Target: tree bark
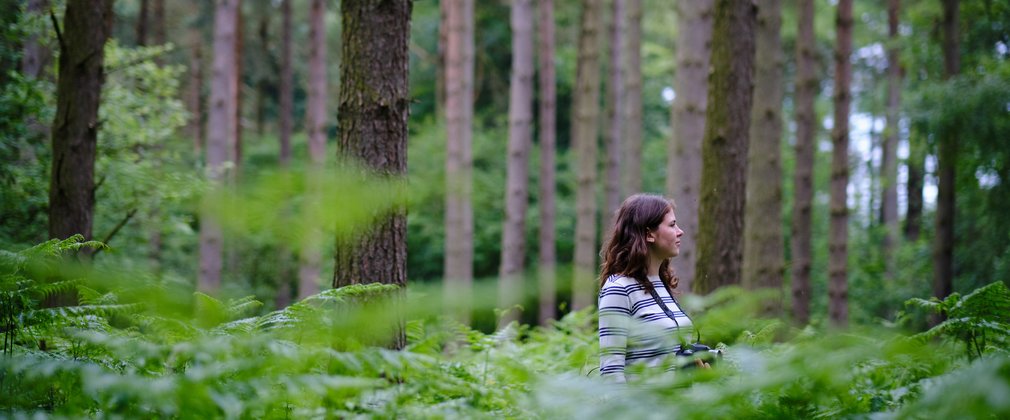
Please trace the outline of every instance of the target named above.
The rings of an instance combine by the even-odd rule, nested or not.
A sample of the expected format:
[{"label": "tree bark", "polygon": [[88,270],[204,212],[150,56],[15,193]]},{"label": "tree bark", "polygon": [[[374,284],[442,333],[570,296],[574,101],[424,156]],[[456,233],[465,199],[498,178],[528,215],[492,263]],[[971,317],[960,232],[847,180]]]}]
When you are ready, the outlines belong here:
[{"label": "tree bark", "polygon": [[[291,138],[293,122],[293,80],[292,57],[293,53],[292,44],[292,19],[291,0],[282,0],[280,4],[282,24],[281,29],[281,61],[279,101],[279,163],[282,168],[286,169],[290,168],[291,158]],[[292,266],[284,263],[293,257],[291,250],[286,246],[282,246],[278,251],[282,262],[278,275],[279,284],[275,301],[277,309],[287,307],[292,299],[292,271],[288,268]]]},{"label": "tree bark", "polygon": [[525,249],[525,222],[528,203],[529,178],[528,173],[529,150],[532,144],[534,56],[534,12],[532,0],[513,0],[511,14],[512,40],[512,73],[510,87],[509,122],[509,142],[507,164],[507,181],[505,201],[505,219],[503,227],[502,252],[499,285],[499,306],[509,311],[502,320],[503,324],[518,318],[518,313],[509,309],[514,305],[521,303]]},{"label": "tree bark", "polygon": [[95,197],[94,168],[96,159],[97,135],[100,124],[98,118],[101,92],[104,81],[103,64],[105,43],[110,35],[113,18],[112,0],[96,1],[69,0],[66,5],[61,40],[57,89],[57,107],[52,130],[52,167],[49,195],[49,237],[63,239],[78,233],[91,240]]},{"label": "tree bark", "polygon": [[[237,130],[236,118],[238,114],[237,92],[238,84],[236,40],[240,5],[240,0],[221,0],[216,5],[215,14],[211,92],[207,129],[206,162],[207,173],[211,183],[215,188],[220,188],[225,180],[229,178],[229,162],[235,162],[235,149]],[[223,234],[214,214],[203,212],[200,223],[200,269],[197,289],[206,292],[214,292],[220,287],[221,279]]]},{"label": "tree bark", "polygon": [[679,289],[691,291],[695,276],[697,237],[699,230],[699,194],[702,169],[702,144],[705,134],[710,52],[710,43],[712,36],[712,14],[713,0],[696,0],[677,3],[679,41],[676,51],[677,70],[674,85],[676,96],[671,109],[672,138],[668,144],[668,165],[666,169],[666,192],[676,201],[678,221],[684,231],[679,255],[671,261],[680,282]]},{"label": "tree bark", "polygon": [[[936,236],[934,240],[934,281],[933,288],[934,296],[944,300],[953,290],[953,250],[955,243],[954,228],[955,206],[955,182],[958,148],[958,129],[954,127],[947,127],[940,133],[937,157],[938,175],[939,180],[936,215]],[[959,27],[959,2],[955,0],[943,0],[943,22],[942,26],[944,63],[944,78],[949,81],[960,73],[960,56],[958,36]],[[934,324],[940,319],[933,319]]]},{"label": "tree bark", "polygon": [[135,29],[136,44],[139,46],[148,46],[148,41],[147,37],[149,17],[149,0],[140,0],[140,4]]},{"label": "tree bark", "polygon": [[740,284],[742,262],[744,218],[749,130],[752,101],[755,47],[756,7],[753,3],[725,0],[716,0],[712,44],[711,66],[705,136],[702,148],[703,164],[700,213],[697,248],[698,252],[694,290],[700,293],[709,293],[724,285]]},{"label": "tree bark", "polygon": [[642,190],[642,131],[643,117],[641,64],[642,10],[642,0],[627,0],[627,38],[626,49],[627,53],[625,85],[624,116],[625,122],[624,138],[624,168],[621,189],[625,195],[636,193]]},{"label": "tree bark", "polygon": [[849,177],[849,164],[848,160],[851,69],[852,37],[852,0],[839,0],[837,8],[836,31],[834,102],[834,121],[831,135],[833,144],[830,189],[829,262],[828,266],[829,320],[834,327],[846,327],[848,323],[847,266],[848,215],[847,200],[847,188]]},{"label": "tree bark", "polygon": [[472,181],[473,164],[472,151],[474,72],[474,0],[446,0],[442,9],[446,13],[440,27],[440,34],[444,30],[446,38],[440,53],[444,55],[445,62],[439,75],[446,91],[440,94],[443,98],[447,135],[446,184],[446,210],[445,214],[446,246],[444,261],[445,298],[455,305],[454,316],[462,323],[469,324],[473,276],[473,230]]},{"label": "tree bark", "polygon": [[[163,45],[167,42],[165,23],[165,0],[153,0],[151,12],[151,20],[149,26],[150,32],[154,45]],[[156,58],[156,61],[161,61],[161,58]]]},{"label": "tree bark", "polygon": [[766,302],[766,309],[774,313],[780,312],[781,304],[781,291],[784,262],[783,236],[780,222],[782,218],[782,179],[781,156],[783,86],[782,82],[783,58],[781,52],[781,3],[777,0],[764,0],[758,10],[755,68],[754,102],[751,117],[745,220],[744,227],[743,285],[749,289],[773,289],[779,293]]},{"label": "tree bark", "polygon": [[576,215],[573,288],[571,308],[576,311],[592,304],[594,300],[597,246],[596,238],[597,214],[596,195],[598,136],[597,125],[599,114],[599,89],[600,75],[598,50],[600,45],[601,9],[601,0],[583,0],[577,59],[576,89],[573,95],[573,123],[571,144],[575,147],[576,171]]},{"label": "tree bark", "polygon": [[282,0],[281,5],[282,23],[281,44],[281,72],[280,76],[279,109],[280,114],[279,118],[280,144],[279,160],[282,166],[286,167],[290,164],[291,154],[291,136],[293,129],[293,75],[292,62],[293,58],[292,39],[292,21],[291,0]]},{"label": "tree bark", "polygon": [[625,4],[624,0],[612,0],[612,21],[610,37],[610,62],[608,88],[609,92],[607,100],[610,105],[608,118],[609,124],[606,143],[605,174],[605,201],[603,235],[609,234],[608,230],[613,224],[616,212],[622,201],[621,180],[623,150],[622,143],[622,138],[624,127],[624,84],[623,69],[624,61]]},{"label": "tree bark", "polygon": [[[327,54],[325,16],[325,0],[312,0],[310,6],[309,86],[307,90],[307,107],[306,124],[308,132],[309,153],[312,170],[307,181],[312,194],[318,194],[317,184],[320,180],[325,163],[327,96],[327,83],[326,64]],[[321,259],[321,232],[314,229],[308,233],[308,238],[301,248],[299,275],[298,298],[302,299],[319,292],[319,275]]]},{"label": "tree bark", "polygon": [[[341,3],[342,27],[342,55],[338,117],[340,155],[358,160],[381,175],[396,177],[406,175],[407,122],[409,109],[408,84],[408,41],[412,3],[408,0],[363,0]],[[404,286],[406,282],[406,221],[404,208],[398,208],[388,215],[376,215],[376,223],[336,249],[333,287],[363,283],[378,282]]]},{"label": "tree bark", "polygon": [[900,51],[897,44],[899,40],[898,28],[900,7],[900,0],[888,0],[888,24],[889,46],[887,53],[888,66],[887,71],[888,88],[887,99],[886,127],[883,138],[882,152],[882,195],[881,206],[882,222],[886,232],[884,242],[884,254],[887,278],[891,280],[895,279],[896,271],[894,253],[898,243],[899,233],[897,195],[897,147],[899,140],[900,122],[901,78]]},{"label": "tree bark", "polygon": [[907,206],[904,230],[904,236],[907,241],[914,242],[919,240],[922,222],[923,196],[924,162],[926,153],[925,140],[919,136],[914,128],[910,129],[908,144],[909,154],[906,163],[908,170],[908,181],[906,186]]},{"label": "tree bark", "polygon": [[194,157],[200,160],[203,148],[203,95],[202,91],[204,82],[203,61],[203,46],[204,42],[201,30],[194,25],[189,28],[188,38],[187,42],[190,47],[189,80],[186,93],[186,104],[190,115],[187,124],[187,131],[192,138]]},{"label": "tree bark", "polygon": [[539,268],[538,272],[539,294],[538,318],[540,325],[546,325],[556,317],[556,227],[555,223],[556,211],[556,150],[556,90],[554,8],[553,0],[540,0],[537,4],[538,33],[539,95],[539,123],[540,163],[539,192],[538,199],[540,220],[539,233]]},{"label": "tree bark", "polygon": [[796,51],[797,67],[795,85],[795,118],[796,130],[794,187],[791,248],[792,254],[792,310],[794,320],[801,325],[808,324],[810,315],[811,286],[810,282],[812,255],[812,215],[814,148],[816,136],[815,100],[818,91],[819,83],[815,70],[818,61],[813,24],[814,16],[814,0],[799,0],[798,5],[799,10]]}]

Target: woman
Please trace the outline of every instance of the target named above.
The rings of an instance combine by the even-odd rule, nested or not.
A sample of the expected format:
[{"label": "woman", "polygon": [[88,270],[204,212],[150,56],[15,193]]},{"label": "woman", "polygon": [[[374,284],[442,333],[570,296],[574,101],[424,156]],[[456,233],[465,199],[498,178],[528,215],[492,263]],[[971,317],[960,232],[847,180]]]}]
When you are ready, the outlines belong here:
[{"label": "woman", "polygon": [[[657,195],[638,194],[627,198],[619,209],[609,242],[604,248],[599,309],[600,370],[603,375],[625,383],[625,366],[640,364],[650,367],[667,365],[672,367],[674,355],[693,333],[692,321],[681,309],[671,293],[677,286],[677,280],[670,265],[670,259],[679,254],[680,238],[684,233],[677,224],[673,201]],[[665,305],[665,309],[658,303],[657,299]]]}]

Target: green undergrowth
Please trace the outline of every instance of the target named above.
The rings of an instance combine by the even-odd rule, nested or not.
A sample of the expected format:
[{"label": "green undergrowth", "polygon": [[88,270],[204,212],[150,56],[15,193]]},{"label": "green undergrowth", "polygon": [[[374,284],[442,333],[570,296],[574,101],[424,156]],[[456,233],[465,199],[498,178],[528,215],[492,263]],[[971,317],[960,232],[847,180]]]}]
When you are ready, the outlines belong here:
[{"label": "green undergrowth", "polygon": [[[263,313],[260,303],[251,298],[220,299],[143,275],[75,266],[72,254],[101,244],[73,239],[50,241],[20,252],[0,251],[3,351],[0,362],[0,416],[18,418],[41,416],[144,418],[155,417],[212,418],[394,417],[401,418],[671,418],[686,416],[706,418],[861,417],[888,418],[984,418],[1010,416],[1010,360],[1007,356],[1010,292],[1000,281],[964,296],[954,295],[943,301],[913,300],[907,318],[936,312],[947,320],[927,331],[906,331],[898,327],[856,327],[842,332],[793,327],[779,319],[759,316],[759,295],[731,288],[686,301],[710,343],[724,346],[727,354],[710,370],[688,370],[671,373],[645,372],[629,385],[612,383],[590,373],[598,362],[594,308],[573,312],[543,328],[512,323],[491,334],[480,333],[444,316],[441,290],[413,286],[405,293],[385,284],[356,285],[321,292],[280,310]],[[408,338],[405,350],[392,350],[386,347],[398,330]],[[70,295],[64,306],[52,307],[53,297]]]}]

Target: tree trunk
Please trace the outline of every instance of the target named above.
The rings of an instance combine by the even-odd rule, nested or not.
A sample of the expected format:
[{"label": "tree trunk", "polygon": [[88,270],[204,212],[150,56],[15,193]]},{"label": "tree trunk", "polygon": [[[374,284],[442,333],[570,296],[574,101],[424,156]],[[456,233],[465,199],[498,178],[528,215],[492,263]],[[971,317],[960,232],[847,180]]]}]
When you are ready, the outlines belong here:
[{"label": "tree trunk", "polygon": [[834,100],[834,121],[831,135],[833,144],[830,189],[829,262],[828,266],[829,320],[834,327],[846,327],[848,323],[847,265],[848,214],[847,201],[847,188],[849,177],[849,162],[848,158],[849,140],[849,114],[851,99],[850,93],[852,40],[852,0],[839,0],[837,7]]},{"label": "tree trunk", "polygon": [[203,147],[203,112],[202,91],[204,80],[202,51],[204,42],[202,33],[198,27],[192,25],[188,30],[188,42],[191,51],[189,67],[189,80],[186,93],[186,104],[190,115],[187,124],[187,131],[192,138],[194,157],[200,160]]},{"label": "tree trunk", "polygon": [[446,62],[438,64],[442,70],[439,77],[447,91],[438,94],[443,98],[447,134],[446,185],[446,211],[445,215],[446,247],[444,260],[445,294],[447,301],[456,305],[453,315],[462,323],[469,325],[473,275],[473,231],[472,182],[473,163],[472,151],[474,72],[474,0],[445,0],[442,10],[446,13],[439,29],[446,37],[441,52]]},{"label": "tree trunk", "polygon": [[[357,159],[380,174],[396,177],[405,176],[407,163],[407,124],[409,112],[409,65],[408,43],[412,2],[408,0],[363,0],[341,3],[342,25],[342,58],[338,118],[340,153],[345,157]],[[334,287],[357,283],[376,282],[406,286],[406,217],[404,208],[398,207],[389,214],[376,215],[377,222],[344,244],[338,243],[335,255]],[[400,349],[406,344],[402,324],[392,345]]]},{"label": "tree trunk", "polygon": [[[499,286],[499,305],[508,311],[513,305],[521,303],[525,249],[525,222],[528,203],[529,178],[528,173],[529,150],[532,144],[534,56],[534,12],[532,0],[513,0],[511,14],[512,40],[512,71],[510,87],[509,122],[509,137],[505,217],[503,228],[502,251]],[[518,319],[518,312],[509,311],[502,321],[503,325],[510,320]]]},{"label": "tree trunk", "polygon": [[[210,104],[207,128],[206,165],[211,184],[220,189],[224,180],[229,179],[228,167],[235,159],[236,130],[238,75],[237,71],[236,36],[239,16],[240,0],[222,0],[216,3],[213,48],[214,52]],[[222,262],[222,232],[215,215],[205,212],[200,220],[200,270],[197,289],[206,292],[214,292],[220,287]]]},{"label": "tree trunk", "polygon": [[[153,0],[149,25],[148,24],[154,45],[163,45],[167,42],[165,23],[165,0]],[[160,58],[155,59],[160,62]]]},{"label": "tree trunk", "polygon": [[[325,16],[325,0],[312,0],[310,5],[309,84],[307,95],[306,123],[308,134],[309,155],[312,169],[308,183],[311,195],[318,194],[318,185],[325,163],[327,96],[327,83],[326,64],[327,54]],[[319,292],[319,276],[321,257],[321,232],[314,229],[308,233],[308,237],[301,249],[299,273],[298,298],[301,299]]]},{"label": "tree trunk", "polygon": [[[947,127],[940,135],[937,157],[938,175],[939,180],[936,215],[936,235],[934,245],[934,281],[933,288],[934,296],[943,299],[953,291],[953,251],[955,240],[954,232],[955,202],[955,182],[958,148],[958,128]],[[960,73],[960,65],[958,33],[959,29],[959,2],[955,0],[943,0],[944,17],[943,28],[944,77],[947,81]],[[940,320],[934,319],[934,324]]]},{"label": "tree trunk", "polygon": [[[280,5],[282,22],[281,33],[281,61],[279,103],[279,163],[282,168],[286,169],[290,168],[291,156],[291,139],[293,120],[293,81],[292,58],[292,21],[291,0],[282,0]],[[278,275],[279,284],[275,301],[277,309],[288,307],[292,298],[292,270],[283,262],[292,259],[293,254],[288,247],[282,245],[278,251],[282,262]]]},{"label": "tree trunk", "polygon": [[792,254],[792,303],[794,320],[801,325],[808,324],[810,315],[811,286],[810,282],[812,255],[812,213],[814,148],[818,124],[815,120],[815,101],[819,86],[819,82],[815,72],[817,65],[817,57],[813,24],[814,18],[814,0],[800,0],[798,4],[799,11],[796,52],[797,65],[795,87],[795,122],[796,126],[794,187],[791,248]]},{"label": "tree trunk", "polygon": [[710,43],[712,36],[712,14],[713,0],[695,0],[677,3],[678,19],[678,41],[676,55],[677,70],[674,85],[676,96],[671,109],[672,138],[668,144],[668,165],[666,169],[666,193],[676,201],[678,221],[684,231],[679,255],[671,261],[680,281],[679,288],[690,291],[695,277],[695,269],[698,228],[699,191],[702,168],[702,143],[705,133],[710,51]]},{"label": "tree trunk", "polygon": [[598,56],[601,21],[601,0],[583,0],[577,59],[576,89],[573,95],[573,120],[571,144],[575,147],[576,171],[576,215],[574,262],[574,271],[571,308],[576,311],[592,304],[594,300],[597,246],[596,237],[597,216],[596,193],[598,137],[597,125],[599,116],[599,91],[600,73]]},{"label": "tree trunk", "polygon": [[556,170],[555,166],[556,154],[556,90],[554,9],[553,0],[540,0],[537,4],[538,31],[539,103],[540,182],[538,199],[540,220],[539,233],[539,268],[538,272],[539,294],[538,318],[540,325],[546,325],[556,317],[556,229],[555,225],[556,205]]},{"label": "tree trunk", "polygon": [[643,117],[641,64],[642,8],[642,0],[627,0],[627,25],[626,29],[627,37],[626,49],[627,53],[625,82],[624,117],[625,122],[623,138],[625,155],[623,160],[624,172],[621,189],[625,195],[636,193],[642,190],[642,131]]},{"label": "tree trunk", "polygon": [[604,236],[608,234],[608,229],[612,226],[616,212],[622,201],[621,180],[623,150],[622,143],[622,138],[624,127],[624,113],[625,107],[623,71],[624,60],[625,4],[624,0],[613,0],[612,21],[610,37],[610,63],[608,87],[609,93],[608,97],[609,109],[608,121],[610,122],[608,136],[606,144],[605,191],[606,207],[603,219],[605,223],[603,231]]},{"label": "tree trunk", "polygon": [[282,166],[286,167],[290,164],[291,154],[291,136],[293,129],[293,81],[292,56],[293,52],[292,45],[292,21],[291,0],[282,0],[281,5],[282,20],[281,49],[281,67],[279,101],[280,149],[279,160]]},{"label": "tree trunk", "polygon": [[52,167],[49,195],[49,237],[62,239],[79,233],[86,239],[92,239],[93,212],[95,203],[94,169],[96,157],[97,135],[100,123],[98,119],[101,92],[104,79],[103,66],[105,42],[110,35],[113,18],[112,0],[96,1],[68,0],[64,16],[57,88],[57,106],[52,133]]},{"label": "tree trunk", "polygon": [[[22,61],[21,66],[22,72],[28,79],[38,79],[43,78],[46,73],[46,69],[49,68],[52,55],[51,49],[46,40],[34,33],[24,40]],[[42,15],[47,14],[50,7],[50,0],[29,0],[25,10],[25,14],[30,15]]]},{"label": "tree trunk", "polygon": [[[389,176],[402,176],[406,169],[407,116],[409,111],[407,46],[411,5],[410,1],[381,1],[342,2],[342,58],[338,118],[340,155],[357,159],[378,173]],[[403,209],[396,209],[393,214],[383,217],[365,234],[360,235],[351,248],[337,248],[334,287],[374,281],[402,285],[406,283],[405,260],[405,217]]]},{"label": "tree trunk", "polygon": [[140,0],[140,5],[135,28],[136,44],[139,46],[148,46],[148,41],[147,37],[149,17],[149,0]]},{"label": "tree trunk", "polygon": [[448,87],[446,83],[447,61],[448,36],[449,28],[448,26],[450,9],[451,5],[457,5],[453,0],[439,0],[439,10],[440,10],[438,34],[437,51],[435,90],[435,100],[436,114],[441,115],[445,110],[447,99],[447,91]]},{"label": "tree trunk", "polygon": [[777,314],[781,307],[781,291],[784,262],[783,236],[780,222],[782,218],[782,180],[781,155],[783,86],[782,81],[783,61],[780,38],[781,22],[781,3],[777,0],[766,0],[761,3],[758,15],[755,66],[754,104],[751,115],[750,140],[748,163],[746,206],[744,229],[743,285],[749,289],[773,289],[779,293],[767,303],[767,309]]},{"label": "tree trunk", "polygon": [[906,163],[908,170],[908,181],[906,186],[907,206],[904,230],[904,236],[907,241],[914,242],[919,240],[922,222],[923,196],[924,162],[926,154],[925,140],[919,136],[914,128],[910,129],[908,144],[909,154]]},{"label": "tree trunk", "polygon": [[711,66],[705,136],[702,148],[703,165],[700,213],[697,250],[696,275],[694,290],[700,293],[709,293],[724,285],[740,284],[742,261],[748,146],[753,87],[755,48],[756,7],[753,3],[725,0],[718,0],[715,4],[712,45]]},{"label": "tree trunk", "polygon": [[[258,77],[256,91],[256,107],[255,111],[256,115],[256,131],[258,136],[262,137],[265,135],[266,115],[266,109],[267,99],[270,94],[268,91],[271,85],[269,71],[260,71]],[[261,57],[258,66],[264,69],[272,69],[273,65],[271,53],[272,47],[270,44],[270,17],[272,10],[268,9],[264,9],[259,12],[258,38],[259,36],[260,50],[257,57]]]},{"label": "tree trunk", "polygon": [[884,254],[887,277],[890,281],[896,278],[896,270],[894,259],[894,252],[897,246],[899,235],[897,195],[897,146],[899,141],[900,121],[901,67],[899,60],[900,53],[897,43],[899,39],[898,29],[900,5],[900,0],[888,0],[888,23],[889,47],[887,53],[888,66],[887,71],[888,88],[887,97],[887,126],[884,131],[882,150],[882,197],[881,204],[882,222],[886,231],[884,242]]},{"label": "tree trunk", "polygon": [[245,25],[241,5],[237,9],[237,21],[234,47],[235,51],[234,57],[235,61],[235,75],[233,83],[235,84],[233,91],[235,107],[233,116],[231,122],[234,135],[231,146],[232,150],[232,161],[235,169],[231,172],[232,177],[230,180],[233,184],[237,182],[242,170],[242,150],[243,144],[242,139],[243,135],[242,130],[242,90],[243,86],[242,81],[242,75],[244,71],[243,61],[244,47],[244,37]]}]

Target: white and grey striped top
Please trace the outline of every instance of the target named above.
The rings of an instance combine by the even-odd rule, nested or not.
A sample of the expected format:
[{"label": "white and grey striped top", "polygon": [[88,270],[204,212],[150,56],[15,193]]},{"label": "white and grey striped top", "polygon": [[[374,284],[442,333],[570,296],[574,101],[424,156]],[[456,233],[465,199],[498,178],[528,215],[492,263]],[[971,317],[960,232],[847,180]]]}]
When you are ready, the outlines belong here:
[{"label": "white and grey striped top", "polygon": [[658,276],[649,277],[658,295],[675,316],[672,320],[655,301],[651,294],[633,278],[614,275],[607,279],[600,292],[599,307],[600,373],[622,382],[626,382],[625,369],[627,365],[642,363],[649,367],[664,365],[665,359],[678,351],[682,342],[690,342],[694,331],[691,320],[670,295]]}]

